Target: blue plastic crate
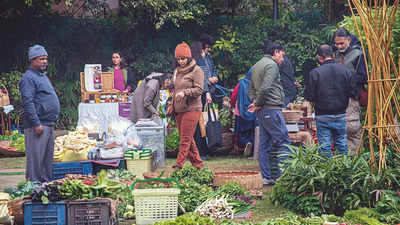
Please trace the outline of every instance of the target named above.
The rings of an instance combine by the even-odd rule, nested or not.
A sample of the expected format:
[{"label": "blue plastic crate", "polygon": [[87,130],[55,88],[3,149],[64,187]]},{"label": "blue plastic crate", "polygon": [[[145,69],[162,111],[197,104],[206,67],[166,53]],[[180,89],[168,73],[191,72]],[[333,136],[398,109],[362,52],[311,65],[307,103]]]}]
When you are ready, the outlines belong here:
[{"label": "blue plastic crate", "polygon": [[54,202],[47,204],[40,203],[24,202],[24,224],[27,225],[67,225],[66,206],[66,202]]},{"label": "blue plastic crate", "polygon": [[89,175],[93,174],[93,166],[91,162],[89,161],[81,161],[77,162],[67,162],[53,163],[52,179],[54,180],[57,179],[64,178],[66,174],[76,174]]}]

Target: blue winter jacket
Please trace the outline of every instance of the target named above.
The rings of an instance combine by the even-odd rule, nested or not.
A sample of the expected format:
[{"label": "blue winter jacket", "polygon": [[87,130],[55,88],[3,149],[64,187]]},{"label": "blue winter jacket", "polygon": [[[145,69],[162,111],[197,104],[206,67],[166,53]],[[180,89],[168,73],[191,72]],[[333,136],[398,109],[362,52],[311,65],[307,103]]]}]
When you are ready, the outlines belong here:
[{"label": "blue winter jacket", "polygon": [[60,105],[59,100],[53,87],[51,83],[45,73],[40,73],[36,70],[30,67],[25,73],[21,79],[19,83],[19,89],[21,93],[23,107],[24,109],[24,127],[29,128],[36,127],[40,125],[49,126],[54,126],[59,115],[60,111]]}]

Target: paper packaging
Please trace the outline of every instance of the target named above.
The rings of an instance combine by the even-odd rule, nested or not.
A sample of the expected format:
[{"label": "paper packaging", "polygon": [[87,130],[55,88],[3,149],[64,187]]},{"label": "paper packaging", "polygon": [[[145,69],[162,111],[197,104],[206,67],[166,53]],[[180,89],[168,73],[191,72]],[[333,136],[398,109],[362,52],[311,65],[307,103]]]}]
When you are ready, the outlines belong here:
[{"label": "paper packaging", "polygon": [[101,71],[102,73],[101,64],[85,64],[84,72],[85,82],[86,91],[100,91],[102,90]]}]

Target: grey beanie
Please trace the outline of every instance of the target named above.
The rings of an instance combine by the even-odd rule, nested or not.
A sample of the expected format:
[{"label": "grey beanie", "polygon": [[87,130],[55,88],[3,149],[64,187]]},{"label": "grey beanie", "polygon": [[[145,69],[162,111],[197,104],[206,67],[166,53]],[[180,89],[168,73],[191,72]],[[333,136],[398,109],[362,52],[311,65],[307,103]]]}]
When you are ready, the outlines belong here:
[{"label": "grey beanie", "polygon": [[29,56],[29,61],[30,61],[35,58],[41,56],[48,56],[48,54],[44,47],[40,45],[35,45],[29,48],[28,58]]}]

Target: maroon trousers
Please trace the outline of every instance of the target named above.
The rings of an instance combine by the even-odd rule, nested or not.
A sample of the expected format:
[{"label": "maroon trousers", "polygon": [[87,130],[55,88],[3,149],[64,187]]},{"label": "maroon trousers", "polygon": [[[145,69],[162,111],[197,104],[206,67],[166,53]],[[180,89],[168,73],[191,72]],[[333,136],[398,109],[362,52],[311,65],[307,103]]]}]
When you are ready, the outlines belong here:
[{"label": "maroon trousers", "polygon": [[199,169],[203,167],[202,159],[200,157],[199,152],[193,137],[194,137],[195,130],[201,115],[201,111],[191,111],[189,112],[185,112],[176,114],[176,121],[180,136],[180,141],[179,152],[177,157],[175,166],[181,168],[182,168],[185,162],[188,156],[192,165]]}]

